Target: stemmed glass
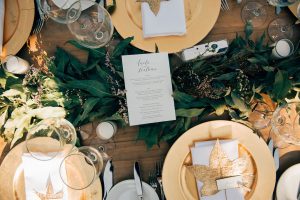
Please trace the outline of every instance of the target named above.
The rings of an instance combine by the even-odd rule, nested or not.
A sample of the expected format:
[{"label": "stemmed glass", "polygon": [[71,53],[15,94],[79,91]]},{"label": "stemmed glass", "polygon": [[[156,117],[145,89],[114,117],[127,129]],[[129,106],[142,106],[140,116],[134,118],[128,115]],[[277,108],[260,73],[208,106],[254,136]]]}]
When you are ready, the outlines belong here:
[{"label": "stemmed glass", "polygon": [[270,22],[269,26],[268,27],[268,34],[271,40],[275,42],[276,42],[282,39],[291,39],[293,36],[294,32],[293,27],[294,29],[294,25],[290,20],[283,18],[277,18]]},{"label": "stemmed glass", "polygon": [[267,18],[267,12],[263,5],[257,2],[253,2],[255,1],[246,3],[241,12],[241,15],[242,19],[244,22],[245,23],[249,21],[252,23],[253,27],[257,27],[262,25],[266,22]]},{"label": "stemmed glass", "polygon": [[[82,8],[82,6],[79,0],[40,0],[40,4],[41,8],[45,14],[46,14],[53,20],[59,23],[65,24],[70,23],[77,20],[77,19],[80,15]],[[67,19],[67,13],[69,13],[69,17]]]},{"label": "stemmed glass", "polygon": [[249,121],[253,126],[256,130],[260,130],[269,127],[271,122],[273,111],[270,106],[267,103],[263,102],[257,102],[253,107],[248,119]]},{"label": "stemmed glass", "polygon": [[86,9],[82,9],[79,17],[76,21],[72,20],[74,17],[72,10],[77,9],[72,7],[77,5],[75,4],[72,5],[67,13],[67,21],[72,22],[67,24],[70,31],[81,45],[90,48],[99,48],[104,46],[111,40],[113,33],[114,29],[111,18],[107,10],[97,3],[89,0],[80,0],[80,5],[90,5]]},{"label": "stemmed glass", "polygon": [[72,150],[75,145],[77,137],[75,128],[70,122],[65,119],[61,118],[49,118],[43,120],[29,130],[26,139],[25,143],[26,149],[33,157],[39,160],[44,161],[51,160],[59,154],[67,155]]},{"label": "stemmed glass", "polygon": [[70,188],[76,190],[82,190],[90,186],[96,179],[100,174],[103,168],[103,164],[106,159],[101,152],[94,148],[89,146],[85,146],[74,149],[70,154],[65,157],[61,163],[59,170],[60,175],[63,182],[66,185]]},{"label": "stemmed glass", "polygon": [[[268,31],[269,36],[273,41],[277,41],[281,39],[287,39],[285,38],[291,39],[293,36],[293,29],[294,25],[290,22],[281,18],[278,18],[274,20],[269,24]],[[291,5],[299,1],[300,0],[268,0],[268,3],[278,8],[282,7],[286,7]]]},{"label": "stemmed glass", "polygon": [[300,145],[300,102],[293,102],[289,103],[286,103],[278,107],[275,111],[273,115],[271,123],[274,134],[278,137],[279,140],[288,145],[290,144],[293,145]]},{"label": "stemmed glass", "polygon": [[[264,5],[260,3],[253,1],[249,1],[251,2],[246,3],[241,12],[241,15],[242,19],[245,23],[249,21],[252,22],[253,27],[257,27],[262,25],[266,22],[267,18],[267,12]],[[290,39],[293,35],[293,24],[287,20],[279,18],[274,20],[269,24],[268,28],[268,32],[269,36],[273,41],[277,41],[281,39],[286,39],[286,38]],[[295,3],[300,0],[267,0],[267,2],[271,5],[275,6],[276,8],[285,7],[291,5]]]}]

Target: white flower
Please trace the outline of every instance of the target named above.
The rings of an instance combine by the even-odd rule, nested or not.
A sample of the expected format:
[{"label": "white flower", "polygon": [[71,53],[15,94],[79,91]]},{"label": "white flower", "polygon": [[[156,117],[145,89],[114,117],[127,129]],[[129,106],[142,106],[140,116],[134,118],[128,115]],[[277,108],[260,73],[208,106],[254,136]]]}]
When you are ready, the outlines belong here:
[{"label": "white flower", "polygon": [[1,96],[8,97],[13,97],[18,96],[22,94],[23,93],[19,91],[14,89],[10,89],[4,92],[3,93]]},{"label": "white flower", "polygon": [[61,118],[65,118],[66,114],[66,112],[64,108],[60,107],[42,107],[44,108],[39,108],[32,110],[30,110],[29,114],[36,117],[40,119],[55,118],[53,117]]}]

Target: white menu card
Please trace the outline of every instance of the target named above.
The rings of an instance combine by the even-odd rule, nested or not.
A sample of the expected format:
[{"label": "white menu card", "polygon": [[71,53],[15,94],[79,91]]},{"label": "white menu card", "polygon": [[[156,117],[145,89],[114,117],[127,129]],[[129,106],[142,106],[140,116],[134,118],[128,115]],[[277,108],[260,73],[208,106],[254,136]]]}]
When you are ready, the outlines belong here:
[{"label": "white menu card", "polygon": [[129,117],[129,122],[131,126],[151,123],[175,120],[176,118],[174,102],[172,95],[172,86],[169,61],[167,53],[154,53],[150,54],[143,54],[123,56],[122,57],[127,102]]}]

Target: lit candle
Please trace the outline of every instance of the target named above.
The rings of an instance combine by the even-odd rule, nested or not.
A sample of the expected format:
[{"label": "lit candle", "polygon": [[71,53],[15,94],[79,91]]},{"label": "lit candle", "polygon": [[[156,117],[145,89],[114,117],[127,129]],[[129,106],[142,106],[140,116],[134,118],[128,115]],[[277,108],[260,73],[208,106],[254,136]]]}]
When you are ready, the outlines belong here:
[{"label": "lit candle", "polygon": [[27,61],[16,56],[9,55],[11,56],[7,56],[4,60],[3,66],[5,70],[11,73],[16,74],[24,74],[30,69],[30,65]]},{"label": "lit candle", "polygon": [[280,39],[275,45],[275,46],[272,51],[272,57],[276,59],[279,59],[284,58],[290,56],[293,52],[294,48],[293,44],[290,40],[286,39]]},{"label": "lit candle", "polygon": [[115,123],[111,121],[105,121],[107,122],[102,122],[98,125],[96,129],[96,133],[99,138],[103,140],[108,140],[112,138],[115,134],[117,131],[117,127],[116,123]]}]

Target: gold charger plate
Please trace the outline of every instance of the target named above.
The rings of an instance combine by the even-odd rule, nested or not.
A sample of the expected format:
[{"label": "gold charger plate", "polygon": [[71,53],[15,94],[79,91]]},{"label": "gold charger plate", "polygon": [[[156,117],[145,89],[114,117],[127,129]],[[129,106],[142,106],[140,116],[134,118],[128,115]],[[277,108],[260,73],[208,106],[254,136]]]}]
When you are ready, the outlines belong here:
[{"label": "gold charger plate", "polygon": [[[25,200],[25,184],[24,175],[21,156],[25,150],[25,144],[26,143],[22,142],[10,151],[5,158],[2,163],[0,167],[0,200]],[[69,188],[68,189],[69,200],[97,200],[102,199],[102,192],[100,180],[98,177],[93,183],[93,184],[84,190],[73,190]]]},{"label": "gold charger plate", "polygon": [[221,121],[212,121],[201,124],[189,130],[185,133],[173,144],[166,157],[164,164],[162,176],[165,194],[167,199],[178,200],[198,200],[196,184],[194,177],[187,171],[183,164],[191,164],[190,147],[193,146],[196,141],[202,141],[211,140],[210,133],[210,127],[221,127],[230,125],[232,128],[232,138],[238,140],[240,144],[239,147],[239,151],[247,152],[251,155],[252,163],[255,173],[255,178],[250,192],[245,195],[245,199],[258,200],[262,200],[271,199],[276,179],[275,167],[273,158],[264,140],[253,133],[251,129],[241,124],[235,122],[219,120]]},{"label": "gold charger plate", "polygon": [[134,40],[130,43],[136,47],[149,52],[156,52],[155,44],[156,44],[160,52],[164,52],[173,53],[178,52],[186,48],[193,46],[203,39],[210,31],[213,27],[218,17],[220,11],[221,1],[219,0],[184,0],[185,5],[185,10],[187,31],[186,35],[182,36],[171,36],[157,37],[144,39],[143,36],[142,24],[141,5],[135,0],[116,0],[117,6],[115,11],[112,16],[113,23],[115,27],[119,33],[123,38],[134,36]]},{"label": "gold charger plate", "polygon": [[5,13],[4,30],[3,47],[3,51],[1,55],[1,59],[7,55],[15,55],[22,47],[26,42],[30,34],[34,19],[35,8],[34,4],[34,0],[5,0]]},{"label": "gold charger plate", "polygon": [[297,15],[297,10],[300,3],[298,2],[296,3],[292,4],[294,5],[289,6],[290,11],[295,15],[293,16],[297,16],[295,17],[299,18]]}]

